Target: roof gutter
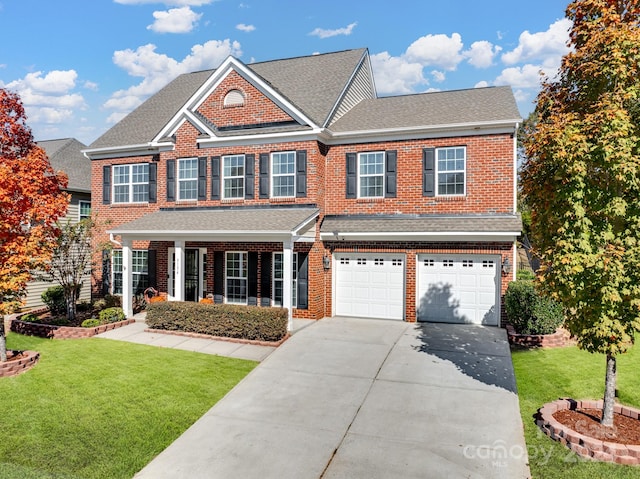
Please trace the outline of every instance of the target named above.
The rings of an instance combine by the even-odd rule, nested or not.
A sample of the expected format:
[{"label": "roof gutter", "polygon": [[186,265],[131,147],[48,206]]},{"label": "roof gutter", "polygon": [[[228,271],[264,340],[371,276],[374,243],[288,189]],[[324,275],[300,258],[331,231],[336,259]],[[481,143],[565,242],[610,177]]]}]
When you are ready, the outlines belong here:
[{"label": "roof gutter", "polygon": [[153,154],[163,151],[168,151],[173,150],[175,146],[173,142],[147,142],[149,143],[99,148],[90,148],[82,150],[81,151],[85,157],[91,160],[96,160],[113,157],[115,155],[122,157],[133,156],[139,156]]}]

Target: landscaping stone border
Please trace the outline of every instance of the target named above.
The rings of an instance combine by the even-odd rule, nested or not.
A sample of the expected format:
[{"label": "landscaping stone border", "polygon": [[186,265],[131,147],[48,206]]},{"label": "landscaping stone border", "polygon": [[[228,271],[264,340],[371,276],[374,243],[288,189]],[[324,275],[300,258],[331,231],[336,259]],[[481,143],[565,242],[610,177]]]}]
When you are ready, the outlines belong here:
[{"label": "landscaping stone border", "polygon": [[[601,409],[603,405],[603,400],[574,400],[565,398],[546,404],[537,411],[536,424],[551,438],[560,442],[579,455],[586,458],[601,461],[627,465],[640,465],[640,445],[626,445],[595,439],[584,435],[562,424],[553,417],[554,413],[561,410],[592,409]],[[637,420],[640,418],[640,410],[617,404],[614,407],[614,412]]]},{"label": "landscaping stone border", "polygon": [[165,330],[146,328],[145,332],[181,336],[192,338],[197,338],[217,340],[238,343],[277,347],[283,343],[291,336],[288,332],[285,337],[278,341],[264,341],[244,339],[210,335],[200,333],[188,332],[173,330]]},{"label": "landscaping stone border", "polygon": [[90,328],[51,325],[24,321],[17,319],[12,319],[10,330],[17,333],[26,335],[57,339],[75,339],[92,337],[98,334],[124,326],[135,322],[135,319],[128,319],[118,322],[105,324]]},{"label": "landscaping stone border", "polygon": [[566,329],[559,328],[555,333],[546,335],[531,335],[517,334],[512,325],[508,324],[506,326],[509,343],[515,345],[529,348],[533,347],[552,348],[563,347],[577,344],[572,338]]},{"label": "landscaping stone border", "polygon": [[27,371],[35,366],[40,357],[40,353],[36,351],[14,351],[8,350],[7,353],[8,358],[10,358],[14,355],[20,353],[24,354],[26,356],[17,360],[9,361],[2,363],[0,361],[0,378],[15,376]]}]

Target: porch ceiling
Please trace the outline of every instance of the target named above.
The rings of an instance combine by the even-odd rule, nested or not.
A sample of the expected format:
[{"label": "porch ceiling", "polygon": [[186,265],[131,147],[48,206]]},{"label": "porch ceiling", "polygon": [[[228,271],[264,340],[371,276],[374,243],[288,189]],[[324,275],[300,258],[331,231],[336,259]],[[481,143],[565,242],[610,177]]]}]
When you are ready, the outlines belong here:
[{"label": "porch ceiling", "polygon": [[108,233],[121,236],[128,239],[164,240],[233,241],[254,242],[291,240],[303,234],[314,226],[319,210],[313,207],[295,208],[257,208],[243,207],[235,208],[205,209],[201,210],[182,208],[157,211],[109,230]]}]

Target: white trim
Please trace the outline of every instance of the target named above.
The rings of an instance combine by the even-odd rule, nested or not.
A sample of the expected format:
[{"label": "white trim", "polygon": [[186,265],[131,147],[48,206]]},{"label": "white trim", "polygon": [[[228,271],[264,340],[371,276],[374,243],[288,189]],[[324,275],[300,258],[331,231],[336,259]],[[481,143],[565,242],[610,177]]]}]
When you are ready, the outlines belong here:
[{"label": "white trim", "polygon": [[[357,153],[357,160],[356,169],[357,176],[357,198],[371,199],[384,198],[385,196],[385,186],[386,158],[386,152],[382,150],[383,151],[365,151]],[[373,177],[382,177],[382,190],[381,195],[367,196],[360,195],[362,188],[361,181],[363,175],[361,175],[361,155],[378,155],[382,155],[382,172],[379,174],[367,174],[363,176],[368,178]]]},{"label": "white trim", "polygon": [[[111,165],[111,193],[110,204],[115,205],[144,204],[149,204],[149,162],[141,162],[139,163],[117,164]],[[138,166],[146,166],[147,182],[133,182],[133,168]],[[147,184],[147,201],[134,201],[134,185],[144,185]],[[128,191],[128,201],[116,201],[116,194],[115,192],[116,186],[125,186],[126,184]],[[127,168],[127,173],[128,179],[127,183],[115,183],[116,175],[116,168]]]},{"label": "white trim", "polygon": [[[80,221],[86,218],[90,218],[91,216],[91,201],[89,200],[79,200],[78,203],[78,221]],[[82,205],[84,204],[88,204],[89,208],[89,215],[84,217],[83,219],[82,210]]]},{"label": "white trim", "polygon": [[513,242],[518,236],[520,232],[510,231],[484,232],[457,232],[453,231],[443,232],[338,232],[321,232],[320,237],[321,241],[349,241],[353,240],[376,241],[436,241],[440,242],[445,241],[480,242]]},{"label": "white trim", "polygon": [[323,134],[324,130],[315,128],[311,130],[306,130],[272,133],[267,133],[251,135],[242,135],[218,137],[212,134],[211,138],[197,138],[196,143],[200,149],[241,146],[254,146],[258,143],[268,143],[272,144],[322,140],[327,136]]},{"label": "white trim", "polygon": [[[225,251],[224,260],[224,289],[225,293],[224,298],[224,302],[228,304],[235,304],[248,305],[248,285],[248,251],[233,251]],[[245,280],[245,302],[229,302],[228,285],[228,279]],[[245,273],[245,276],[229,276],[227,264],[229,254],[240,254],[240,273]],[[247,264],[243,268],[243,262]]]},{"label": "white trim", "polygon": [[[439,147],[435,148],[434,169],[435,179],[434,177],[435,191],[435,197],[464,197],[467,193],[467,147],[463,145],[458,146],[453,146]],[[439,151],[448,150],[454,150],[457,149],[464,149],[464,167],[462,171],[455,169],[450,171],[446,169],[443,173],[458,173],[462,172],[464,176],[463,181],[463,193],[441,194],[439,192],[440,185],[439,178],[440,171],[439,168],[439,162],[438,155]],[[455,158],[454,161],[458,161]]]},{"label": "white trim", "polygon": [[[274,307],[283,307],[283,300],[281,304],[276,304],[275,297],[275,287],[276,281],[282,282],[284,292],[284,269],[283,272],[283,277],[279,279],[275,279],[275,271],[276,255],[283,255],[283,265],[284,263],[284,252],[280,251],[272,251],[271,276],[272,298],[271,305]],[[298,260],[298,252],[293,252],[292,261],[292,307],[297,307],[297,270],[293,266],[299,267]],[[296,300],[294,305],[293,303],[293,294],[294,290],[296,293]]]},{"label": "white trim", "polygon": [[[221,158],[221,178],[222,182],[221,187],[221,197],[223,200],[230,199],[245,199],[245,192],[246,184],[245,186],[246,176],[246,154],[229,154],[227,155],[222,155]],[[242,176],[225,176],[225,159],[233,158],[236,157],[242,157]],[[226,187],[225,180],[230,180],[235,179],[242,179],[242,191],[240,196],[226,197]]]},{"label": "white trim", "polygon": [[[297,162],[297,154],[295,150],[286,150],[284,151],[275,151],[270,153],[269,162],[269,178],[270,184],[269,197],[281,199],[282,198],[296,198],[296,188],[297,172],[296,168]],[[289,154],[293,154],[293,173],[282,174],[274,175],[274,155],[284,155],[282,154],[288,155]],[[293,177],[293,195],[274,195],[274,177]]]},{"label": "white trim", "polygon": [[[178,158],[176,166],[176,197],[177,201],[197,201],[198,197],[198,174],[199,166],[197,157],[187,157],[183,158]],[[187,161],[195,163],[195,177],[191,178],[181,178],[180,175],[181,171],[180,164]],[[195,197],[191,198],[181,198],[181,183],[190,183],[195,181]]]}]

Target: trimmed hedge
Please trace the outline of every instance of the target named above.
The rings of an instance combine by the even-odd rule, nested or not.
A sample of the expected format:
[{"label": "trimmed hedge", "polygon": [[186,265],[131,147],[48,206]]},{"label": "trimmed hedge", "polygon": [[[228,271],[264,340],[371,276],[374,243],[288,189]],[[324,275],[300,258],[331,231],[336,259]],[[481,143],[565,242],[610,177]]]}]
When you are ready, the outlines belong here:
[{"label": "trimmed hedge", "polygon": [[518,280],[510,283],[505,295],[505,308],[508,321],[513,327],[517,334],[536,335],[552,334],[562,325],[564,318],[561,305],[553,299],[540,295],[536,289],[533,281],[527,280]]},{"label": "trimmed hedge", "polygon": [[220,304],[204,304],[200,303],[171,301],[151,303],[147,305],[147,312],[146,323],[151,328],[156,329],[197,333],[230,338],[264,341],[279,341],[287,335],[288,309],[278,308]]}]

